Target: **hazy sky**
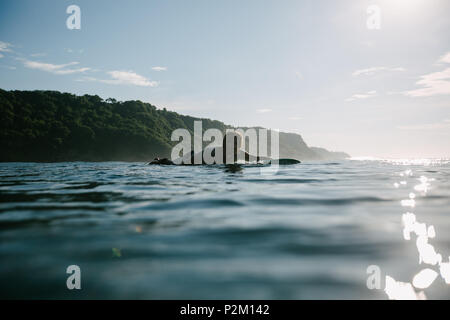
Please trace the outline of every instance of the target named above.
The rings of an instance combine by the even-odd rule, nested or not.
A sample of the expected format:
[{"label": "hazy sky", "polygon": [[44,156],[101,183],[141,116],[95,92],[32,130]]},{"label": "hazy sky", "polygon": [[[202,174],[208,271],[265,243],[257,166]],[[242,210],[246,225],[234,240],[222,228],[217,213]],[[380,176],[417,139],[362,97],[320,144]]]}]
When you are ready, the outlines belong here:
[{"label": "hazy sky", "polygon": [[[64,91],[79,94],[97,94],[104,98],[111,97],[121,100],[138,99],[185,114],[216,119],[238,126],[258,125],[302,134],[308,144],[347,152],[354,156],[401,157],[450,157],[450,0],[342,0],[338,1],[262,0],[141,0],[124,1],[80,0],[64,1],[0,0],[0,88],[27,90],[39,89]],[[73,3],[81,8],[81,30],[68,30],[66,8]],[[367,21],[373,14],[366,11],[371,4],[381,9],[380,29],[369,29]]]}]

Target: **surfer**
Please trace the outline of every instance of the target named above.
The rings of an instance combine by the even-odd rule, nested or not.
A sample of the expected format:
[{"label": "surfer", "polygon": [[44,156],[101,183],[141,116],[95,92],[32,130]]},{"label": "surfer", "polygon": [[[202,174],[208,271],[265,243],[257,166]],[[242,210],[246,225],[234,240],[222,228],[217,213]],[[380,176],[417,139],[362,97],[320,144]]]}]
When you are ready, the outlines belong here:
[{"label": "surfer", "polygon": [[[268,157],[257,156],[251,155],[242,149],[243,139],[242,135],[238,131],[227,132],[223,139],[221,147],[207,148],[196,154],[193,151],[174,161],[167,158],[159,159],[161,158],[156,158],[148,164],[153,165],[174,165],[178,164],[185,165],[228,164],[226,165],[234,164],[247,163],[255,161],[257,163],[263,162],[270,163],[272,159]],[[278,164],[296,164],[301,162],[294,159],[280,159]],[[206,161],[207,158],[211,159],[213,161]]]}]

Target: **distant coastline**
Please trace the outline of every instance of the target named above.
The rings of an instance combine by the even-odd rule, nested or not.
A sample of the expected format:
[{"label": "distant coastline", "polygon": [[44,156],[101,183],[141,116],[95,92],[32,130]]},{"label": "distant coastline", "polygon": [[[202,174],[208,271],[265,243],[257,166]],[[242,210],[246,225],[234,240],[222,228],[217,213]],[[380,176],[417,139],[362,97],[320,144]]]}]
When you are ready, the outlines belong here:
[{"label": "distant coastline", "polygon": [[[202,121],[203,129],[215,128],[224,131],[233,127],[216,120],[204,119],[183,115],[139,101],[127,101],[121,102],[111,98],[105,100],[95,95],[77,96],[73,94],[54,91],[6,91],[0,89],[0,111],[2,124],[0,131],[1,162],[51,162],[74,161],[147,161],[156,156],[169,157],[172,146],[176,143],[169,140],[174,129],[184,128],[193,133],[195,121]],[[336,160],[351,157],[343,152],[331,152],[323,148],[309,147],[299,134],[280,132],[280,157],[292,158],[300,160]]]}]

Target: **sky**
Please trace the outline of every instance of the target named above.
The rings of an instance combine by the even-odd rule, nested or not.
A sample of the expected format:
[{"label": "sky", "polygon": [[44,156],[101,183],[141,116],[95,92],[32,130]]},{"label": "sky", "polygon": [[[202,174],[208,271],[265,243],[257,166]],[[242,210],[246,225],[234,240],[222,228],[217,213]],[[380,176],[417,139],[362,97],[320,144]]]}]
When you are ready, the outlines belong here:
[{"label": "sky", "polygon": [[[362,156],[403,158],[450,157],[450,1],[446,0],[277,0],[134,0],[130,1],[82,0],[0,0],[0,88],[7,90],[55,90],[77,94],[96,94],[106,99],[110,97],[120,100],[140,100],[184,114],[214,119],[236,126],[260,126],[301,134],[308,145],[346,152],[355,157]],[[65,12],[71,4],[80,7],[80,29],[68,29],[67,20],[72,14]]]}]

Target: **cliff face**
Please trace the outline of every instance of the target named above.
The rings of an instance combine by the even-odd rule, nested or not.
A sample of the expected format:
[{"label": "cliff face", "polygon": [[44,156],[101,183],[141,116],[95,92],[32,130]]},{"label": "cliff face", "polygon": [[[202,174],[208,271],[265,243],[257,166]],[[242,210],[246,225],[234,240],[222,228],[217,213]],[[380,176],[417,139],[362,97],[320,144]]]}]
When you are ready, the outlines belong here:
[{"label": "cliff face", "polygon": [[[147,161],[155,157],[170,157],[172,147],[177,143],[171,141],[171,134],[175,129],[184,128],[193,134],[195,121],[202,121],[203,130],[214,128],[223,132],[231,127],[219,121],[191,117],[168,111],[140,101],[131,101],[119,102],[113,99],[104,100],[97,96],[86,95],[81,96],[53,91],[5,91],[0,89],[0,118],[1,122],[0,133],[0,161],[37,161],[41,162],[66,161]],[[280,133],[280,157],[302,160],[318,160],[341,159],[349,156],[343,153],[331,153],[324,149],[308,147],[300,135],[291,133]]]},{"label": "cliff face", "polygon": [[280,158],[292,158],[300,160],[336,160],[345,159],[350,157],[349,155],[343,152],[331,152],[323,148],[309,147],[304,141],[301,135],[293,133],[286,133],[280,132]]},{"label": "cliff face", "polygon": [[286,133],[280,132],[280,158],[292,158],[300,160],[318,160],[320,159],[319,155],[315,153],[312,149],[308,147],[301,136],[301,135],[293,133]]},{"label": "cliff face", "polygon": [[344,152],[337,152],[329,151],[323,148],[313,147],[311,147],[311,150],[315,152],[321,160],[338,160],[350,158],[350,155]]}]

